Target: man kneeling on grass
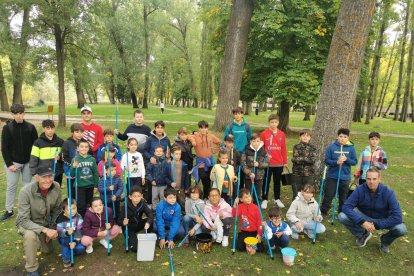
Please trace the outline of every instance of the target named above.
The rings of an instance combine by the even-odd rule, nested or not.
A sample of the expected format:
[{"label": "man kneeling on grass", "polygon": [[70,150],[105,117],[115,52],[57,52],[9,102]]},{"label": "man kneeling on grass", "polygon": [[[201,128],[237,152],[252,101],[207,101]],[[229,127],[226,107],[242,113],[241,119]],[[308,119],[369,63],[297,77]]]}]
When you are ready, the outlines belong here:
[{"label": "man kneeling on grass", "polygon": [[367,170],[366,179],[366,183],[359,185],[347,200],[343,206],[342,211],[339,215],[338,219],[353,235],[357,237],[356,244],[360,247],[364,247],[375,231],[382,229],[388,229],[388,233],[380,235],[380,250],[385,253],[389,253],[389,247],[395,239],[404,235],[407,233],[407,228],[402,222],[402,212],[394,192],[388,187],[381,183],[381,178],[379,170],[375,168],[371,168]]}]

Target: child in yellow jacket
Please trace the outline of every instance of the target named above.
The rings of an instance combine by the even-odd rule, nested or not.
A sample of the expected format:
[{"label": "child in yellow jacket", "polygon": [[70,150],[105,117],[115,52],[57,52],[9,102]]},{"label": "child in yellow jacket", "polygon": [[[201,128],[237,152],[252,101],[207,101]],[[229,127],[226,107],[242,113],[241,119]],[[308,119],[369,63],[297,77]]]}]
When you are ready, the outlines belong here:
[{"label": "child in yellow jacket", "polygon": [[213,182],[212,183],[212,187],[220,189],[219,190],[222,198],[228,203],[231,196],[233,192],[233,182],[237,181],[237,177],[235,174],[234,167],[228,164],[229,160],[229,151],[225,148],[221,148],[218,154],[218,163],[213,168],[210,174],[210,178]]}]

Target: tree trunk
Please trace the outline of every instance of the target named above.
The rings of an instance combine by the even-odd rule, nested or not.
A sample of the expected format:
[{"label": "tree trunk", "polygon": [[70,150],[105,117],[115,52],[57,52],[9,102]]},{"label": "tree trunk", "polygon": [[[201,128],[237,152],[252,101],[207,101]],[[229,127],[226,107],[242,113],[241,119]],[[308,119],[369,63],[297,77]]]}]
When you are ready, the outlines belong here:
[{"label": "tree trunk", "polygon": [[[74,80],[75,84],[75,88],[77,99],[77,108],[79,109],[83,107],[86,103],[86,101],[83,90],[82,89],[82,84],[81,77],[79,72],[79,68],[78,59],[76,52],[73,49],[69,51],[71,58],[71,60],[73,71]],[[111,101],[111,96],[110,99]]]},{"label": "tree trunk", "polygon": [[144,37],[145,55],[146,59],[145,60],[145,68],[144,85],[143,108],[147,109],[148,108],[148,104],[149,84],[149,65],[150,61],[149,44],[148,23],[148,8],[145,1],[143,1],[144,5],[143,9],[144,9],[143,13],[144,21]]},{"label": "tree trunk", "polygon": [[396,105],[393,120],[397,120],[398,118],[400,106],[400,99],[402,86],[403,78],[404,61],[405,55],[405,49],[406,45],[409,21],[410,13],[410,0],[407,1],[407,2],[405,23],[402,40],[402,46],[400,62],[399,71],[399,75],[398,84],[396,92]]},{"label": "tree trunk", "polygon": [[407,117],[409,103],[410,91],[411,80],[412,74],[413,59],[414,49],[414,30],[412,30],[411,33],[409,54],[408,58],[407,73],[405,88],[405,92],[404,93],[402,110],[401,115],[399,120],[406,123]]},{"label": "tree trunk", "polygon": [[305,114],[303,120],[304,121],[310,121],[310,118],[312,107],[311,105],[307,105],[305,108]]},{"label": "tree trunk", "polygon": [[55,47],[57,64],[58,80],[59,101],[58,126],[61,127],[66,127],[66,114],[65,110],[66,106],[65,99],[65,91],[64,84],[65,86],[64,71],[64,64],[65,60],[64,45],[66,35],[66,31],[62,31],[60,24],[54,24]]},{"label": "tree trunk", "polygon": [[[318,105],[313,132],[314,133],[313,142],[317,149],[317,158],[316,165],[317,171],[321,171],[324,152],[328,145],[335,139],[337,130],[342,127],[349,128],[351,122],[359,80],[367,40],[375,9],[376,0],[362,0],[358,1],[350,0],[343,0],[341,5],[330,48],[321,89],[321,94]],[[335,118],[333,121],[328,118]]]},{"label": "tree trunk", "polygon": [[207,93],[209,78],[208,74],[207,57],[207,29],[206,22],[203,22],[202,30],[201,51],[201,71],[200,88],[200,92],[202,108],[207,106]]},{"label": "tree trunk", "polygon": [[[290,110],[290,106],[289,102],[284,100],[280,104],[279,113],[279,124],[278,128],[282,130],[282,131],[286,133],[288,129],[289,120]],[[267,106],[267,103],[264,104]]]},{"label": "tree trunk", "polygon": [[248,36],[250,28],[250,23],[253,11],[253,0],[233,0],[233,3],[229,22],[224,55],[224,61],[221,70],[219,93],[215,118],[214,127],[217,131],[222,131],[231,120],[231,109],[237,107],[240,99],[240,90],[242,78],[242,74],[246,57],[248,41]]},{"label": "tree trunk", "polygon": [[6,91],[6,87],[4,79],[2,65],[0,59],[0,95],[1,111],[10,111],[7,94]]},{"label": "tree trunk", "polygon": [[384,1],[383,17],[381,25],[379,32],[379,36],[376,44],[375,55],[373,63],[370,83],[368,92],[367,101],[367,106],[366,113],[365,124],[369,124],[371,117],[373,113],[373,108],[375,104],[377,92],[377,87],[381,57],[385,30],[388,24],[388,18],[389,8],[392,2],[388,1]]},{"label": "tree trunk", "polygon": [[411,122],[414,122],[414,72],[413,75],[411,77],[411,83],[410,96],[411,112]]},{"label": "tree trunk", "polygon": [[385,116],[383,117],[386,117],[392,105],[395,100],[396,96],[396,95],[395,93],[387,108],[385,112],[384,113]]},{"label": "tree trunk", "polygon": [[251,115],[252,107],[252,101],[247,101],[246,106],[246,113],[244,114],[248,115]]},{"label": "tree trunk", "polygon": [[363,112],[362,106],[363,100],[361,98],[357,97],[356,99],[354,111],[353,116],[353,122],[361,122],[361,116]]}]

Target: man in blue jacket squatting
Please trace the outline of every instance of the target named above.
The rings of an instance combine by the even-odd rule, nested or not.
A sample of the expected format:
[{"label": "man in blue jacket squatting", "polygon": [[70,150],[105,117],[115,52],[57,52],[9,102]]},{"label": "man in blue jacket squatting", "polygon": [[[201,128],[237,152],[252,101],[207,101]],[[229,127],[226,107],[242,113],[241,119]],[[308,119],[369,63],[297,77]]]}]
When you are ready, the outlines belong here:
[{"label": "man in blue jacket squatting", "polygon": [[387,233],[380,236],[380,250],[385,253],[390,253],[389,247],[395,239],[404,235],[408,232],[402,221],[402,212],[394,192],[388,187],[381,183],[381,179],[380,172],[375,168],[369,168],[366,177],[366,182],[356,188],[355,190],[347,200],[343,206],[342,211],[339,215],[338,219],[353,235],[357,237],[356,244],[360,247],[364,247],[375,231],[382,229],[389,229]]}]

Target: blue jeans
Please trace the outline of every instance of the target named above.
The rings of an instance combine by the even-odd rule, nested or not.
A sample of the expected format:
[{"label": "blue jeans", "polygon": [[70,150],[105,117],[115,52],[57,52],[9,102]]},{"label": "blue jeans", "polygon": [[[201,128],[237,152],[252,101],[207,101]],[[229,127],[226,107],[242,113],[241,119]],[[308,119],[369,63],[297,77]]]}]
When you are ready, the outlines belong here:
[{"label": "blue jeans", "polygon": [[[403,236],[407,233],[407,227],[402,223],[386,229],[390,230],[386,234],[382,235],[381,242],[386,245],[390,245],[396,238]],[[347,215],[341,212],[338,217],[339,222],[345,226],[352,234],[358,238],[362,237],[365,231],[365,229],[360,225],[351,220]],[[353,210],[358,213],[364,220],[371,222],[377,222],[382,219],[374,219],[366,215],[360,211],[356,209]]]},{"label": "blue jeans", "polygon": [[[315,227],[315,221],[310,221],[312,222],[306,222],[308,223],[303,222],[303,229],[304,230],[300,231],[297,229],[295,224],[292,224],[291,227],[293,233],[299,233],[303,231],[304,232],[310,237],[308,238],[313,238]],[[318,222],[317,224],[316,233],[319,234],[324,233],[326,229],[324,225],[322,223]]]},{"label": "blue jeans", "polygon": [[[182,223],[180,223],[180,226],[178,230],[177,231],[176,236],[175,234],[174,239],[179,239],[183,238],[186,234]],[[156,223],[154,220],[153,227],[154,232],[158,234],[159,235]],[[165,226],[165,230],[168,230],[170,229],[170,227],[166,225]],[[166,233],[165,239],[167,242],[168,234],[168,233]],[[169,231],[165,231],[167,232]]]},{"label": "blue jeans", "polygon": [[287,234],[282,234],[279,238],[274,235],[273,236],[270,240],[270,245],[271,247],[276,246],[280,246],[278,247],[284,248],[288,246],[290,240]]},{"label": "blue jeans", "polygon": [[[183,225],[186,233],[187,233],[196,225],[196,221],[188,215],[185,215],[183,218]],[[197,229],[197,230],[194,235],[201,233],[202,233],[201,226]]]},{"label": "blue jeans", "polygon": [[[60,244],[62,249],[61,251],[62,259],[65,260],[70,260],[71,256],[71,250],[69,246],[69,238],[61,238],[61,236],[58,240],[59,244]],[[85,253],[86,247],[79,242],[79,244],[78,242],[73,250],[74,252],[74,255],[80,255]]]}]

